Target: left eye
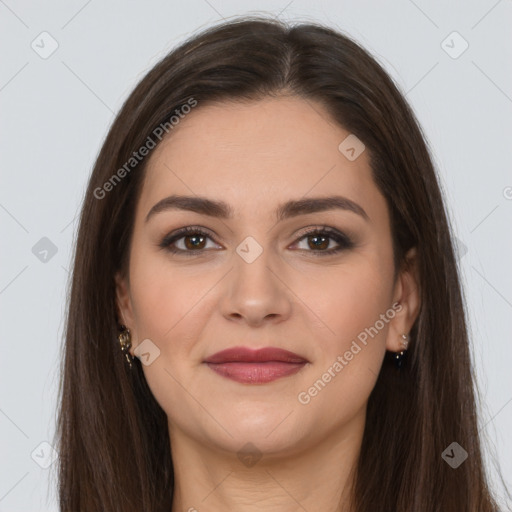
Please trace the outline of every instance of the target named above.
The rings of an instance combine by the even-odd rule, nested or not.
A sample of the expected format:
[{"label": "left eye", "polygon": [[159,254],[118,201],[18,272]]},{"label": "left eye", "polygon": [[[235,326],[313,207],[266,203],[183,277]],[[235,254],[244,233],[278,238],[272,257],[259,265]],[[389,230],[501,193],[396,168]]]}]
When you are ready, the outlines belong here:
[{"label": "left eye", "polygon": [[329,251],[324,251],[324,249],[328,249],[332,240],[339,245],[342,241],[334,235],[329,234],[325,232],[315,232],[306,235],[299,239],[299,241],[305,241],[308,247],[316,250],[321,249],[321,252],[331,252]]},{"label": "left eye", "polygon": [[[348,236],[336,230],[326,227],[319,229],[318,228],[305,233],[298,241],[306,240],[307,246],[315,250],[312,251],[305,250],[307,252],[311,252],[317,256],[321,256],[334,254],[346,249],[352,248],[354,245]],[[329,240],[333,240],[337,243],[337,247],[328,249],[330,244]]]},{"label": "left eye", "polygon": [[[322,228],[309,231],[301,236],[295,244],[300,244],[304,239],[308,247],[313,250],[304,249],[299,247],[299,249],[308,252],[317,253],[315,255],[327,255],[339,252],[344,249],[350,248],[354,245],[347,236],[336,230],[329,228]],[[210,234],[198,228],[185,228],[173,234],[169,235],[160,243],[160,247],[172,253],[179,253],[191,255],[203,252],[207,248],[205,245],[207,239],[213,240]],[[331,240],[336,243],[338,247],[329,248]],[[178,248],[178,242],[182,244]]]}]

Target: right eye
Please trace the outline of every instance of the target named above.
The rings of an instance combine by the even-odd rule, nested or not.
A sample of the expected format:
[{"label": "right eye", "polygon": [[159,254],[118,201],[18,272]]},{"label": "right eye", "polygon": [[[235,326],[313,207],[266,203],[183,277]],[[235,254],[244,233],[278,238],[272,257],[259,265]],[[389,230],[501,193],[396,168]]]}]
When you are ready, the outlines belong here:
[{"label": "right eye", "polygon": [[[187,227],[181,229],[166,236],[159,245],[162,248],[174,254],[184,254],[191,255],[194,253],[202,253],[205,249],[205,239],[212,239],[211,234],[200,228],[194,227]],[[182,246],[181,248],[176,246],[176,242],[180,242],[183,240]]]}]

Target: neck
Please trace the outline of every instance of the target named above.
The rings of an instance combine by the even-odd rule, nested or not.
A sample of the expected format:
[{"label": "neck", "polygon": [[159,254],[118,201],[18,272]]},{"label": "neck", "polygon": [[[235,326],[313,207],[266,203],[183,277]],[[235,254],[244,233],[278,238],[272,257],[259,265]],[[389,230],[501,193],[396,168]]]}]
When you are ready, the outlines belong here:
[{"label": "neck", "polygon": [[[175,426],[169,425],[174,473],[174,488],[172,512],[199,512],[206,509],[210,512],[252,511],[271,510],[277,512],[288,512],[322,510],[329,512],[350,512],[351,488],[364,429],[365,409],[349,425],[324,437],[321,441],[304,449],[296,448],[287,452],[261,453],[254,446],[252,455],[244,457],[232,451],[218,449],[210,443],[202,443],[190,438]],[[249,445],[246,450],[251,451]]]}]

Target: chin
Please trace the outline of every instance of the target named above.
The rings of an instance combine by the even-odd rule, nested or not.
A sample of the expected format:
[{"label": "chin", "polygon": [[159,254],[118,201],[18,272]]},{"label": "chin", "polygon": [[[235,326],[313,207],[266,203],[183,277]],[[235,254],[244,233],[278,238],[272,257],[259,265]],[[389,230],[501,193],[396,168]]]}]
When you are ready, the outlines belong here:
[{"label": "chin", "polygon": [[302,435],[303,430],[299,429],[293,420],[293,413],[286,419],[287,413],[283,415],[265,415],[255,413],[243,418],[234,419],[228,422],[226,427],[232,437],[223,431],[221,437],[218,430],[215,434],[209,441],[215,444],[220,448],[232,452],[237,452],[249,442],[257,448],[256,449],[268,455],[275,454],[283,454],[286,452],[293,452],[302,442]]},{"label": "chin", "polygon": [[214,446],[228,455],[236,454],[236,457],[243,462],[246,456],[258,458],[264,456],[267,460],[274,459],[279,459],[299,451],[300,446],[303,444],[301,438],[294,438],[291,431],[287,429],[282,431],[281,435],[267,434],[272,430],[264,431],[257,428],[252,429],[242,429],[235,431],[231,431],[233,437],[223,436],[222,439],[211,438],[207,441],[210,447]]}]

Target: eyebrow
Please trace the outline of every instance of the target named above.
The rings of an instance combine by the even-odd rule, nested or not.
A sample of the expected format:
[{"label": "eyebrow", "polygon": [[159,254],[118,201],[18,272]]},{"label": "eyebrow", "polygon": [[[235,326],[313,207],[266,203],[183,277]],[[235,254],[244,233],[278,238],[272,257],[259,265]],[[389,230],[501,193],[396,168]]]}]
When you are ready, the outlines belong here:
[{"label": "eyebrow", "polygon": [[[279,222],[296,216],[336,209],[350,211],[369,221],[369,217],[365,210],[357,203],[343,196],[336,195],[323,197],[309,198],[294,200],[290,200],[278,206],[276,210],[276,220]],[[180,210],[191,211],[199,214],[222,219],[229,219],[234,216],[234,212],[231,206],[225,202],[210,199],[205,197],[197,196],[172,195],[161,200],[153,206],[146,216],[145,222],[158,213],[170,210]]]}]

